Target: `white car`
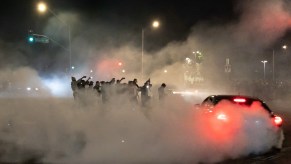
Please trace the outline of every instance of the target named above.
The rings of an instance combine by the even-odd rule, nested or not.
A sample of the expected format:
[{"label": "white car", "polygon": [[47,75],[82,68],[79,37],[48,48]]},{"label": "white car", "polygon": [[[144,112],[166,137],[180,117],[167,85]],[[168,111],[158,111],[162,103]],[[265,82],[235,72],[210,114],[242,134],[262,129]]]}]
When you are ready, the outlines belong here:
[{"label": "white car", "polygon": [[[282,147],[284,136],[282,126],[283,121],[281,117],[277,115],[268,107],[266,103],[258,98],[246,96],[238,95],[211,95],[206,98],[201,104],[197,104],[195,108],[202,112],[206,115],[203,119],[203,125],[206,126],[207,131],[204,133],[209,137],[222,142],[227,143],[231,142],[231,144],[236,146],[240,146],[245,149],[249,148],[251,154],[260,154],[268,152],[272,150],[280,150]],[[244,139],[237,139],[242,138]]]}]

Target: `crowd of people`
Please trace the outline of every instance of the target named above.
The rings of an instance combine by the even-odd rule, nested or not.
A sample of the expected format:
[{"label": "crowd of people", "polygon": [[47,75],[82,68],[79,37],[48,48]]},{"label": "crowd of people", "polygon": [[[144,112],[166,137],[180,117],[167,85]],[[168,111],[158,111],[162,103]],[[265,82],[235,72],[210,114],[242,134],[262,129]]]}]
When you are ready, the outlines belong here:
[{"label": "crowd of people", "polygon": [[[127,100],[132,104],[139,105],[143,107],[149,107],[154,97],[160,100],[164,99],[168,93],[168,89],[166,89],[166,84],[164,83],[154,89],[150,79],[147,80],[139,87],[137,79],[133,79],[128,81],[129,82],[124,82],[125,78],[117,79],[113,78],[109,81],[94,81],[89,77],[84,76],[79,79],[74,78],[76,77],[71,77],[71,87],[73,92],[73,96],[76,101],[85,104],[89,104],[97,99],[97,102],[104,104],[114,103],[118,99]],[[269,83],[265,81],[234,81],[230,84],[226,85],[222,89],[227,92],[232,93],[257,97],[267,101],[272,100],[280,99],[284,99],[289,96],[289,89],[291,88],[291,84],[287,83],[279,82],[273,83]]]},{"label": "crowd of people", "polygon": [[[141,106],[146,107],[149,105],[150,100],[152,96],[152,85],[150,79],[144,82],[143,86],[139,86],[137,79],[129,80],[126,84],[122,81],[126,79],[124,77],[120,79],[113,78],[109,81],[95,81],[97,82],[92,81],[90,77],[84,76],[77,80],[75,77],[71,77],[71,88],[73,92],[73,96],[76,101],[83,103],[88,97],[99,98],[102,103],[109,103],[113,101],[118,96],[123,96],[132,103],[136,104],[140,104]],[[165,91],[166,85],[164,82],[158,89],[159,99],[163,99],[166,95]]]}]

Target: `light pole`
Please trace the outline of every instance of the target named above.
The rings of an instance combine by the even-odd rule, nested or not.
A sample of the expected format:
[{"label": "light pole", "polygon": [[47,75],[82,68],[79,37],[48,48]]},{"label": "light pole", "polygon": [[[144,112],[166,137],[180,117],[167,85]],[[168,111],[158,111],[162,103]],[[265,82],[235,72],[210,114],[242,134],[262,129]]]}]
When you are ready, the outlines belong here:
[{"label": "light pole", "polygon": [[273,61],[272,59],[273,65],[273,83],[275,80],[275,50],[273,48]]},{"label": "light pole", "polygon": [[268,61],[266,60],[262,60],[264,61],[260,61],[263,63],[264,67],[264,81],[265,79],[265,66]]},{"label": "light pole", "polygon": [[[72,67],[72,63],[71,48],[71,30],[69,25],[55,14],[51,9],[47,7],[47,5],[43,2],[39,2],[37,5],[37,10],[42,13],[46,12],[47,10],[54,16],[62,23],[66,26],[68,27],[68,35],[69,45],[67,49],[65,49],[69,51],[69,71]],[[62,47],[64,47],[63,45]]]},{"label": "light pole", "polygon": [[[142,43],[141,52],[142,50],[141,55],[141,79],[143,82],[143,76],[144,72],[143,74],[144,70],[143,65],[144,61],[143,63],[143,58],[144,54],[143,56],[144,52],[144,34],[145,30],[143,27],[142,29],[141,36],[142,34],[141,38],[142,40],[141,41]],[[158,28],[160,24],[159,25],[159,21],[153,21],[152,26],[154,28]]]}]

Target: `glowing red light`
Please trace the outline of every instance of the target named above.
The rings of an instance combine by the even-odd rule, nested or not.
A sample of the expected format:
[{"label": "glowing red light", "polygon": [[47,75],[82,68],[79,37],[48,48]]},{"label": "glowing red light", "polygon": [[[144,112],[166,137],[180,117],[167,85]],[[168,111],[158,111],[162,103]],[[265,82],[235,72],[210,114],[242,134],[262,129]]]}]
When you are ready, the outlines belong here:
[{"label": "glowing red light", "polygon": [[246,99],[242,98],[236,98],[232,101],[239,103],[242,103],[246,102]]},{"label": "glowing red light", "polygon": [[119,62],[118,65],[121,66],[122,66],[122,62]]},{"label": "glowing red light", "polygon": [[280,126],[281,126],[283,121],[281,117],[277,116],[276,117],[275,115],[274,120],[275,125]]}]

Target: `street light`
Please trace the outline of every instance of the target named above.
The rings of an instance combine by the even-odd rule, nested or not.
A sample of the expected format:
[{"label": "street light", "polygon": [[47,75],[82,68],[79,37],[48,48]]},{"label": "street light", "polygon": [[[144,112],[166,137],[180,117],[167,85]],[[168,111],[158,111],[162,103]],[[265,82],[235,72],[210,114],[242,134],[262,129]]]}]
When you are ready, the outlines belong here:
[{"label": "street light", "polygon": [[39,12],[44,13],[47,9],[47,7],[45,3],[43,2],[39,2],[37,6],[38,11],[41,11]]},{"label": "street light", "polygon": [[[55,14],[51,9],[47,7],[47,5],[43,2],[39,2],[37,5],[37,10],[41,13],[46,13],[44,12],[48,11],[53,15],[62,23],[66,26],[68,27],[68,33],[69,47],[67,49],[69,52],[69,68],[72,68],[72,64],[71,49],[71,30],[69,25]],[[63,45],[62,47],[64,47]]]},{"label": "street light", "polygon": [[156,28],[159,27],[159,22],[157,21],[153,21],[152,26]]},{"label": "street light", "polygon": [[263,63],[264,67],[264,81],[265,79],[265,66],[268,61],[266,60],[262,60],[264,61],[260,61]]},{"label": "street light", "polygon": [[[141,60],[141,80],[143,80],[143,73],[144,71],[143,68],[144,70],[143,65],[143,60],[144,46],[144,33],[145,29],[143,27],[142,30],[142,45]],[[160,24],[159,21],[155,21],[157,20],[153,21],[152,26],[154,28],[158,28]]]},{"label": "street light", "polygon": [[[272,58],[272,63],[273,67],[272,65],[273,68],[273,72],[272,70],[273,76],[273,81],[275,81],[275,51],[273,48],[273,55],[272,53],[273,60]],[[282,48],[283,50],[287,50],[288,46],[287,48],[287,45],[283,45]]]}]

